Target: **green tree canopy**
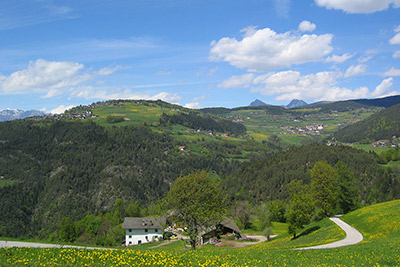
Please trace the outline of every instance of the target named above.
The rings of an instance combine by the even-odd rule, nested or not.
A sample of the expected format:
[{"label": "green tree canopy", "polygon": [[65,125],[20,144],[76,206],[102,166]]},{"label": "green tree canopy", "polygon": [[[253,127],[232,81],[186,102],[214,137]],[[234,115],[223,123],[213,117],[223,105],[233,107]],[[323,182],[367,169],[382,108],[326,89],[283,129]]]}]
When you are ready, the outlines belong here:
[{"label": "green tree canopy", "polygon": [[215,179],[211,178],[210,174],[205,171],[197,171],[186,176],[177,178],[166,197],[166,204],[169,210],[172,211],[172,215],[168,219],[173,223],[185,226],[189,237],[192,249],[196,249],[196,239],[199,237],[200,233],[214,226],[222,221],[222,216],[226,214],[227,210],[227,199],[224,192],[220,189],[219,184]]},{"label": "green tree canopy", "polygon": [[68,217],[63,217],[59,225],[59,237],[61,241],[69,242],[73,242],[76,240],[77,236],[77,230],[74,222]]},{"label": "green tree canopy", "polygon": [[293,238],[296,238],[296,234],[298,230],[303,228],[307,224],[310,222],[314,209],[311,199],[310,189],[310,185],[303,184],[303,180],[292,180],[288,185],[288,189],[291,196],[287,211],[286,212],[286,218],[288,225],[288,230],[289,234],[293,234]]},{"label": "green tree canopy", "polygon": [[355,185],[356,183],[356,179],[353,173],[349,169],[346,164],[341,161],[338,161],[335,167],[338,174],[337,184],[336,191],[336,199],[337,211],[344,214],[356,209],[359,205],[360,200],[359,199],[359,191]]},{"label": "green tree canopy", "polygon": [[337,179],[338,175],[335,169],[328,164],[327,162],[323,161],[317,161],[311,171],[311,189],[313,196],[314,203],[317,211],[317,217],[327,217],[333,214],[335,203],[335,186]]}]

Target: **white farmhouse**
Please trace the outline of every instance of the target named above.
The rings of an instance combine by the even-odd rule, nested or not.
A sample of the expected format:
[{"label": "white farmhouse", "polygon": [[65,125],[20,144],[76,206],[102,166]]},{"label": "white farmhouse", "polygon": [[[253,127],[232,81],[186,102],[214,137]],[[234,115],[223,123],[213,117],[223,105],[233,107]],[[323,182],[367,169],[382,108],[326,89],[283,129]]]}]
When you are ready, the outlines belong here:
[{"label": "white farmhouse", "polygon": [[151,242],[157,239],[162,238],[163,234],[162,218],[150,218],[130,217],[126,217],[124,220],[123,227],[121,228],[125,229],[126,234],[125,241],[125,245],[128,246],[142,244]]}]

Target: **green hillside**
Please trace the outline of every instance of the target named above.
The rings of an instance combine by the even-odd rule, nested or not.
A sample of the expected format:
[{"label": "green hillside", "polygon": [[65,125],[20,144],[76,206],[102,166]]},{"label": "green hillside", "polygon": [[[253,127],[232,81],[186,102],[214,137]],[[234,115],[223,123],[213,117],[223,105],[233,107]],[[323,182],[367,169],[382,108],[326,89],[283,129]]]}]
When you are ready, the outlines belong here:
[{"label": "green hillside", "polygon": [[396,105],[391,107],[383,110],[356,124],[346,127],[335,133],[332,135],[339,141],[351,143],[355,142],[359,142],[363,140],[375,141],[385,139],[392,139],[393,136],[400,136],[400,104]]},{"label": "green hillside", "polygon": [[223,180],[224,185],[227,191],[233,199],[246,200],[253,202],[278,199],[285,199],[289,196],[286,186],[292,180],[300,179],[309,185],[311,178],[310,171],[316,162],[322,160],[333,166],[339,161],[344,162],[356,178],[356,187],[358,187],[360,200],[364,203],[375,203],[400,198],[400,177],[396,174],[387,169],[382,168],[378,163],[375,155],[364,151],[345,146],[309,145],[274,154],[275,155],[266,158],[245,163],[239,168],[235,170]]},{"label": "green hillside", "polygon": [[362,208],[346,215],[342,218],[363,233],[365,240],[358,244],[334,249],[312,250],[293,250],[292,247],[307,246],[320,242],[324,243],[343,238],[343,234],[326,219],[318,224],[310,225],[306,228],[318,226],[319,229],[296,240],[285,239],[284,234],[274,241],[244,248],[222,248],[207,246],[195,251],[184,249],[184,244],[180,241],[151,250],[148,246],[141,246],[130,249],[116,250],[102,250],[52,249],[40,249],[24,248],[0,249],[0,263],[4,266],[32,266],[53,265],[74,266],[78,265],[103,266],[121,266],[125,265],[138,266],[255,266],[261,267],[266,266],[400,266],[400,257],[398,252],[400,240],[400,201],[396,200]]},{"label": "green hillside", "polygon": [[304,124],[323,119],[341,121],[337,117],[352,119],[370,114],[373,110],[356,110],[338,115],[321,115],[314,109],[301,109],[288,111],[280,107],[264,109],[238,109],[221,115],[207,114],[159,101],[113,100],[73,108],[64,114],[51,117],[27,119],[0,123],[0,215],[0,236],[53,238],[63,217],[68,217],[77,223],[86,217],[104,222],[103,234],[120,223],[125,211],[129,210],[136,214],[149,215],[157,213],[157,201],[163,198],[176,178],[194,171],[204,169],[220,177],[222,186],[230,198],[232,206],[243,200],[255,205],[271,200],[279,199],[287,201],[289,196],[287,186],[292,180],[300,179],[309,185],[311,169],[317,161],[322,160],[333,166],[339,161],[344,162],[355,176],[360,203],[369,204],[400,198],[400,173],[379,165],[374,154],[342,146],[310,145],[294,148],[287,143],[298,146],[302,144],[316,142],[318,138],[297,134],[274,135],[260,129],[277,129],[286,122],[290,124],[294,118]]}]

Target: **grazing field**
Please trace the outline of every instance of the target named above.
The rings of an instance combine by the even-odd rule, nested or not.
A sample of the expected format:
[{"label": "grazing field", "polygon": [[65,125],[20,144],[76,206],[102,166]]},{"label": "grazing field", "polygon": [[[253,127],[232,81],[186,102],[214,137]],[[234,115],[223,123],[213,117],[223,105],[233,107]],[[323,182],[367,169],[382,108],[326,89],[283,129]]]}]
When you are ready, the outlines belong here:
[{"label": "grazing field", "polygon": [[[205,246],[195,251],[185,249],[182,241],[172,242],[164,246],[154,249],[142,246],[126,249],[95,250],[73,249],[46,249],[18,248],[0,249],[0,266],[7,266],[400,266],[400,255],[399,251],[400,237],[400,200],[398,200],[366,207],[350,213],[343,217],[344,220],[362,232],[365,238],[363,242],[357,245],[333,249],[315,250],[305,250],[301,251],[290,249],[294,247],[307,246],[329,242],[343,238],[343,233],[327,219],[310,225],[305,229],[306,234],[295,240],[291,240],[289,235],[282,233],[276,240],[245,248],[218,248],[210,246]],[[312,231],[307,229],[316,229]]]}]

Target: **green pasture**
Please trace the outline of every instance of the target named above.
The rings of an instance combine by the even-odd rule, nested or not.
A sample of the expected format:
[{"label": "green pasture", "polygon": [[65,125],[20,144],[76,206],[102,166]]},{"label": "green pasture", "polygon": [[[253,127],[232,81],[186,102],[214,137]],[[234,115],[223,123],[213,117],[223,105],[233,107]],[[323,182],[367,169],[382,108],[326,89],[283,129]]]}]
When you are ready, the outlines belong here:
[{"label": "green pasture", "polygon": [[389,150],[391,148],[383,147],[373,147],[369,144],[354,144],[356,145],[352,145],[352,147],[363,150],[368,151],[368,152],[371,151],[376,153],[379,154],[382,152]]},{"label": "green pasture", "polygon": [[292,248],[310,246],[335,241],[344,237],[344,233],[328,219],[308,225],[296,240],[291,240],[291,236],[284,232],[285,224],[272,226],[279,229],[280,235],[271,241],[243,248],[215,247],[208,245],[193,251],[184,247],[184,241],[171,242],[166,240],[166,245],[152,249],[150,245],[121,249],[94,250],[76,249],[67,248],[63,249],[48,249],[18,248],[0,249],[0,266],[154,266],[306,266],[400,266],[400,255],[399,251],[400,237],[400,200],[388,202],[365,207],[345,215],[343,219],[361,232],[365,239],[359,244],[340,248],[315,250],[294,250]]}]

